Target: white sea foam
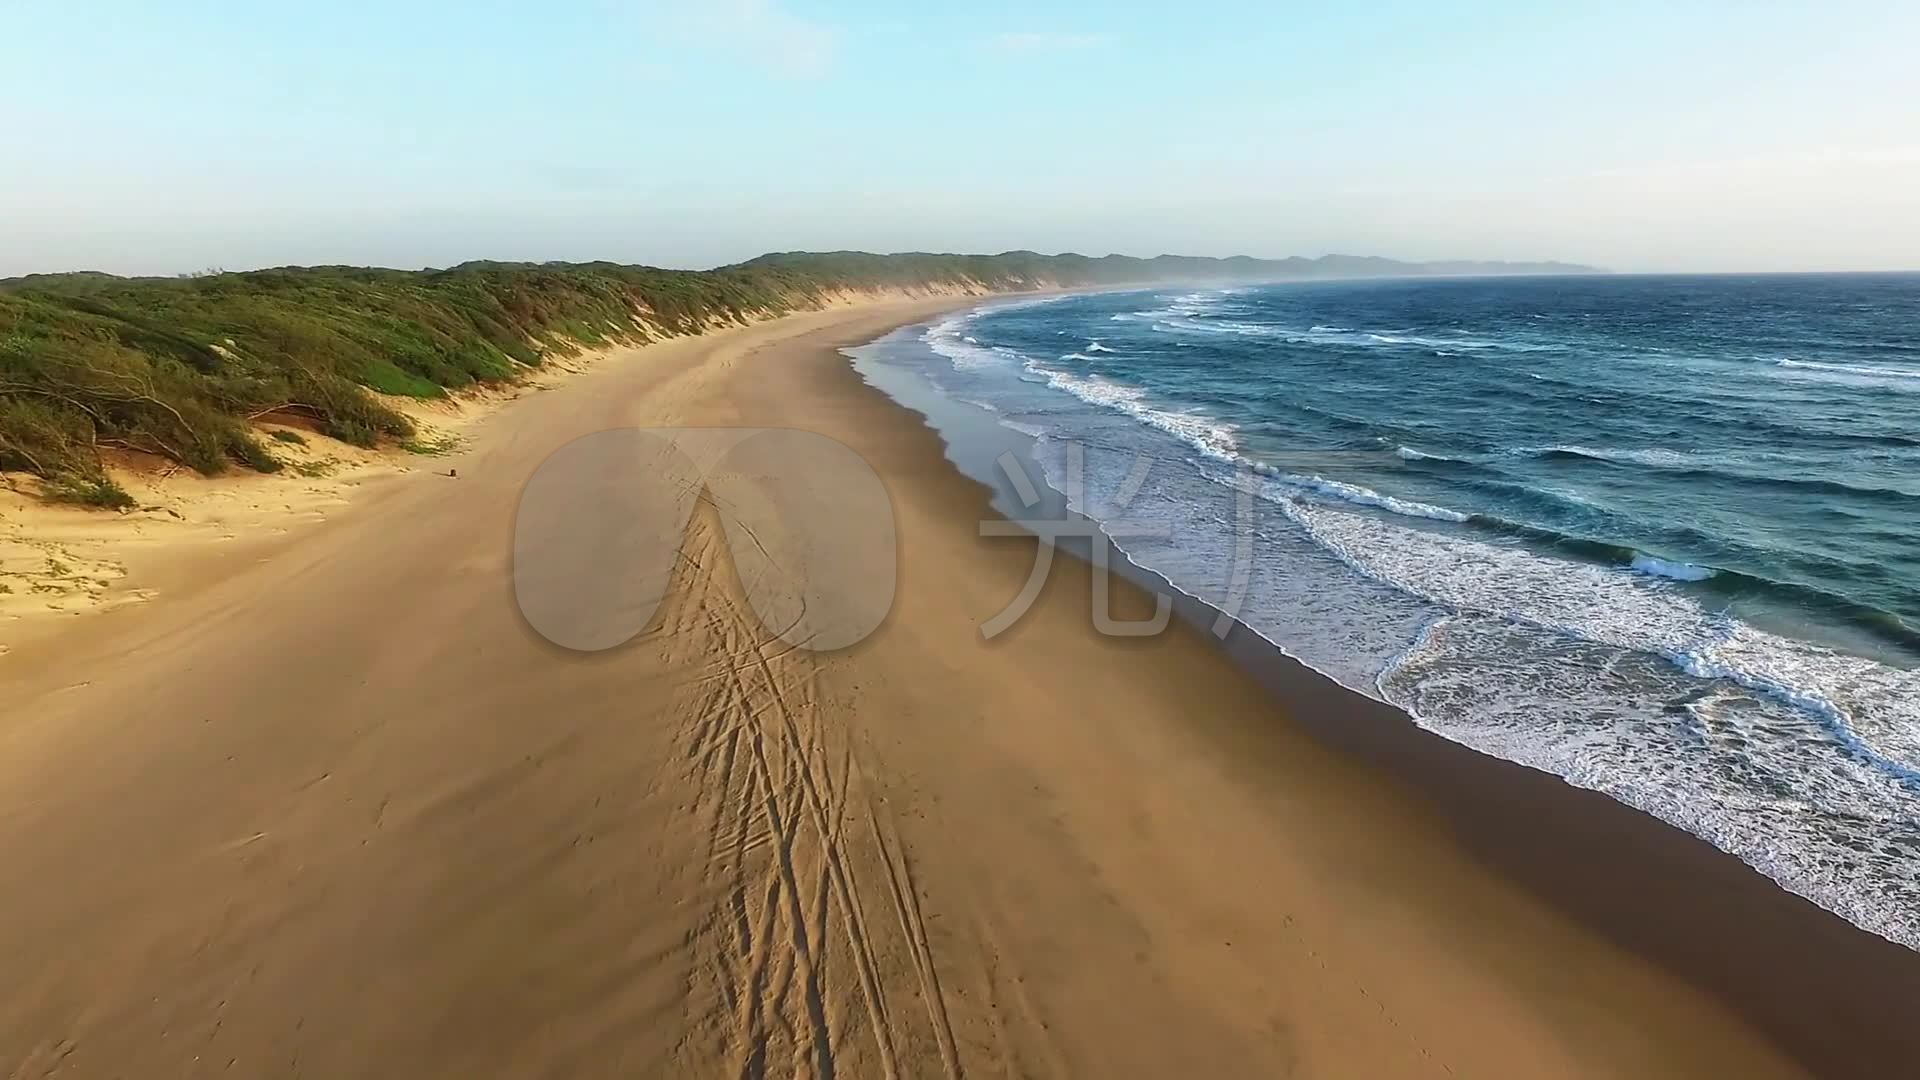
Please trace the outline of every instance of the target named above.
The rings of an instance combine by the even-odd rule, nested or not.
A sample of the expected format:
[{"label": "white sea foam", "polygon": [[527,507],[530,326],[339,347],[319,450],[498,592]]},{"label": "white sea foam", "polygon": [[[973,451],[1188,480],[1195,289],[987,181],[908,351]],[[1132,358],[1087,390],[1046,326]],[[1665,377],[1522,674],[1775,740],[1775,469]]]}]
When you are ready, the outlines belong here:
[{"label": "white sea foam", "polygon": [[1631,562],[1632,569],[1648,575],[1684,582],[1704,581],[1716,576],[1717,570],[1683,562],[1666,560],[1637,551]]},{"label": "white sea foam", "polygon": [[1283,341],[1293,344],[1311,344],[1366,348],[1413,346],[1437,351],[1444,355],[1453,355],[1455,350],[1478,350],[1495,349],[1524,352],[1546,351],[1557,347],[1516,341],[1493,341],[1467,337],[1434,337],[1401,330],[1363,331],[1328,324],[1316,324],[1304,329],[1271,323],[1215,318],[1193,318],[1203,311],[1176,305],[1165,309],[1134,313],[1140,317],[1158,320],[1152,329],[1168,334],[1183,332],[1258,338]]},{"label": "white sea foam", "polygon": [[1541,447],[1517,447],[1506,453],[1521,457],[1542,457],[1556,454],[1582,457],[1608,462],[1634,464],[1663,469],[1692,469],[1706,467],[1719,462],[1719,457],[1709,458],[1698,454],[1662,448],[1600,448],[1577,445],[1558,444]]},{"label": "white sea foam", "polygon": [[1237,430],[1233,425],[1193,411],[1159,407],[1148,402],[1146,390],[1094,375],[1082,376],[1057,370],[1029,361],[1026,370],[1045,379],[1049,387],[1066,392],[1085,402],[1124,413],[1179,438],[1208,457],[1227,462],[1237,461]]},{"label": "white sea foam", "polygon": [[1798,360],[1790,358],[1781,358],[1774,361],[1776,366],[1787,369],[1840,374],[1871,378],[1920,379],[1920,369],[1910,368],[1895,368],[1871,365],[1851,364]]},{"label": "white sea foam", "polygon": [[1366,340],[1382,344],[1397,345],[1413,345],[1435,349],[1466,349],[1471,350],[1503,347],[1501,343],[1466,339],[1436,338],[1423,336],[1383,333],[1368,333],[1363,336]]},{"label": "white sea foam", "polygon": [[1319,477],[1280,473],[1265,466],[1256,466],[1256,471],[1280,483],[1309,491],[1347,503],[1386,511],[1400,516],[1452,523],[1465,523],[1470,516],[1451,509],[1421,502],[1396,498],[1362,486]]},{"label": "white sea foam", "polygon": [[1425,728],[1493,755],[1539,768],[1657,816],[1741,858],[1786,888],[1894,941],[1920,949],[1920,928],[1909,916],[1920,900],[1911,845],[1919,835],[1913,789],[1829,732],[1822,717],[1730,682],[1698,682],[1669,659],[1580,641],[1491,616],[1451,615],[1430,623],[1381,676],[1378,693],[1405,708]]},{"label": "white sea foam", "polygon": [[1003,352],[981,347],[974,338],[961,332],[968,319],[962,316],[947,319],[933,325],[922,335],[922,339],[932,351],[945,358],[956,371],[967,371],[1006,364],[1010,358]]},{"label": "white sea foam", "polygon": [[1766,632],[1708,609],[1681,592],[1655,587],[1628,569],[1561,560],[1467,536],[1404,527],[1293,498],[1283,491],[1266,493],[1323,544],[1361,573],[1456,610],[1495,616],[1579,639],[1661,656],[1698,678],[1725,678],[1823,717],[1837,736],[1893,773],[1920,779],[1920,672],[1909,672]]},{"label": "white sea foam", "polygon": [[1090,341],[1085,350],[1090,353],[1099,352],[1113,353],[1115,350],[1105,345],[1098,340],[1096,339]]}]

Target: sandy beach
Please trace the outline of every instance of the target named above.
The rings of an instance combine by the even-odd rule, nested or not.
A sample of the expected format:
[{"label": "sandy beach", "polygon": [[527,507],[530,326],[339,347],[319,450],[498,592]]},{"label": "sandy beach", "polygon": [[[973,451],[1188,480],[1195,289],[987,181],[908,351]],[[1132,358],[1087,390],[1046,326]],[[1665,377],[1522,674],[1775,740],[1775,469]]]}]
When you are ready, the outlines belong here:
[{"label": "sandy beach", "polygon": [[[1795,898],[1706,844],[1597,795],[1454,746],[1280,658],[1248,634],[1221,645],[1182,623],[1144,640],[1095,634],[1085,566],[1061,559],[1029,615],[989,643],[979,628],[1017,592],[1034,564],[1031,540],[980,537],[987,492],[955,471],[921,418],[864,385],[837,349],[972,301],[944,297],[834,309],[630,350],[463,427],[458,450],[406,473],[367,473],[315,523],[284,530],[263,519],[128,558],[146,603],[124,603],[17,638],[0,661],[0,862],[0,1068],[9,1076],[1723,1076],[1890,1075],[1919,1056],[1920,958]],[[733,569],[723,502],[699,503],[666,601],[645,632],[617,650],[570,654],[534,634],[515,605],[510,567],[517,502],[533,470],[569,440],[611,427],[783,426],[830,435],[870,463],[891,496],[899,540],[897,596],[876,633],[838,653],[789,648],[761,624]],[[768,564],[803,574],[806,549],[775,547]],[[1144,591],[1121,587],[1118,614],[1150,610]]]}]

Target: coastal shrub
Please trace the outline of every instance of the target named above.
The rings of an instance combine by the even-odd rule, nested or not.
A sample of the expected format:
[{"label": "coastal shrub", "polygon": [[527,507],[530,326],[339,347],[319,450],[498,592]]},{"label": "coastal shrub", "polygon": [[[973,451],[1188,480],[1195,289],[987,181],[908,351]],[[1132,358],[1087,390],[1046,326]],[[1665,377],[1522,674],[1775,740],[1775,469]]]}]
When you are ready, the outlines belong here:
[{"label": "coastal shrub", "polygon": [[0,396],[0,470],[26,472],[48,479],[74,474],[86,478],[103,478],[94,450],[91,420],[82,412],[51,398],[32,396]]},{"label": "coastal shrub", "polygon": [[134,498],[109,477],[83,478],[62,475],[46,481],[44,490],[47,498],[56,501],[103,509],[132,510],[137,504]]}]

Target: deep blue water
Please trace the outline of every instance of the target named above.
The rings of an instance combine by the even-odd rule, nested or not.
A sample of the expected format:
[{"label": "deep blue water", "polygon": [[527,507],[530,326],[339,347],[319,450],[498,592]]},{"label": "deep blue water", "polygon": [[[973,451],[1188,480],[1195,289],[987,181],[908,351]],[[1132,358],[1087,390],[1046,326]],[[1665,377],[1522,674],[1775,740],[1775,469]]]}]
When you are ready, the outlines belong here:
[{"label": "deep blue water", "polygon": [[1920,509],[1920,275],[1397,280],[1095,294],[987,307],[898,337],[865,360],[916,372],[933,388],[1033,437],[1048,480],[1139,561],[1345,684],[1402,706],[1423,725],[1481,750],[1551,771],[1661,816],[1739,855],[1786,886],[1884,935],[1920,948]]}]

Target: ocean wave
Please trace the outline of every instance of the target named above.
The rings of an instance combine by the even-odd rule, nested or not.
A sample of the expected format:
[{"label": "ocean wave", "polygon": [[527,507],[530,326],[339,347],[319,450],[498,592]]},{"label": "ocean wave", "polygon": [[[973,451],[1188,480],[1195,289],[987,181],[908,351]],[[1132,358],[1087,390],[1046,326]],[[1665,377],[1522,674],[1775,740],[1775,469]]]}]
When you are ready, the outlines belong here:
[{"label": "ocean wave", "polygon": [[1113,353],[1117,351],[1105,345],[1097,339],[1094,339],[1089,342],[1084,351],[1091,353],[1098,352]]},{"label": "ocean wave", "polygon": [[1412,345],[1434,349],[1464,349],[1468,350],[1491,349],[1508,347],[1502,343],[1472,339],[1438,338],[1390,333],[1369,333],[1364,334],[1366,340],[1382,344],[1397,345]]},{"label": "ocean wave", "polygon": [[1094,375],[1083,376],[1050,368],[1030,360],[1024,365],[1027,371],[1043,379],[1050,388],[1063,391],[1085,402],[1126,414],[1150,426],[1179,438],[1206,456],[1223,461],[1238,461],[1237,427],[1197,412],[1161,407],[1148,401],[1146,390]]},{"label": "ocean wave", "polygon": [[1287,478],[1321,494],[1357,505],[1381,509],[1398,515],[1445,522],[1462,523],[1470,520],[1468,515],[1446,508],[1411,500],[1404,500],[1357,485],[1317,477]]},{"label": "ocean wave", "polygon": [[1634,464],[1657,468],[1697,468],[1700,464],[1699,456],[1690,452],[1659,448],[1599,448],[1576,445],[1552,445],[1536,447],[1517,447],[1505,452],[1510,456],[1549,459],[1579,458],[1618,464]]},{"label": "ocean wave", "polygon": [[1078,295],[1070,292],[997,300],[973,309],[967,313],[967,319],[976,319],[981,317],[1047,306],[1077,299]]},{"label": "ocean wave", "polygon": [[1778,456],[1769,458],[1755,453],[1741,454],[1707,451],[1684,451],[1661,448],[1598,448],[1574,445],[1517,448],[1504,452],[1509,456],[1545,459],[1589,460],[1618,465],[1635,465],[1662,470],[1681,476],[1810,494],[1831,495],[1904,503],[1920,497],[1920,490],[1862,484],[1802,475],[1784,475],[1778,471],[1764,471],[1769,467],[1802,473],[1831,465]]},{"label": "ocean wave", "polygon": [[1304,329],[1296,326],[1206,316],[1206,311],[1175,305],[1170,308],[1133,313],[1141,318],[1155,321],[1154,330],[1164,333],[1184,332],[1282,341],[1291,344],[1307,344],[1366,349],[1416,347],[1451,355],[1456,351],[1500,350],[1518,352],[1556,351],[1561,347],[1511,340],[1489,340],[1472,337],[1423,335],[1410,330],[1366,331],[1326,324],[1314,324]]},{"label": "ocean wave", "polygon": [[1879,366],[1796,360],[1791,358],[1774,359],[1774,365],[1782,368],[1835,373],[1874,378],[1920,379],[1920,369],[1892,368]]},{"label": "ocean wave", "polygon": [[[1449,477],[1450,485],[1489,496],[1500,505],[1511,506],[1523,511],[1543,510],[1561,520],[1569,511],[1585,521],[1604,521],[1614,518],[1614,513],[1586,493],[1557,486],[1543,485],[1532,480],[1510,479],[1509,475],[1496,468],[1483,469],[1474,463],[1459,459],[1444,459],[1445,463],[1468,466],[1465,474]],[[1476,514],[1475,520],[1481,522],[1490,520],[1487,514]],[[1550,541],[1553,537],[1534,537]]]},{"label": "ocean wave", "polygon": [[[1565,643],[1559,634],[1484,617],[1446,614],[1427,623],[1378,684],[1379,695],[1404,707],[1419,725],[1488,754],[1529,765],[1642,810],[1732,853],[1788,890],[1909,948],[1920,948],[1920,930],[1909,916],[1920,896],[1914,877],[1915,806],[1912,789],[1830,735],[1818,716],[1727,681],[1701,681],[1667,659],[1588,642]],[[1543,654],[1563,658],[1559,664],[1541,664]]]},{"label": "ocean wave", "polygon": [[1684,582],[1699,582],[1713,578],[1718,572],[1712,568],[1663,559],[1637,551],[1630,560],[1631,568],[1644,574]]},{"label": "ocean wave", "polygon": [[969,318],[963,316],[946,319],[929,327],[922,336],[922,340],[932,351],[946,359],[955,371],[968,371],[997,366],[1004,366],[1019,357],[1012,350],[982,347],[974,337],[961,333]]},{"label": "ocean wave", "polygon": [[[1817,611],[1876,640],[1911,652],[1920,653],[1920,631],[1892,612],[1807,584],[1785,581],[1723,565],[1714,566],[1657,560],[1669,566],[1694,568],[1681,573],[1709,572],[1685,579],[1655,572],[1645,561],[1654,558],[1634,547],[1536,523],[1521,522],[1485,513],[1470,516],[1469,525],[1475,530],[1526,542],[1562,556],[1612,568],[1692,581],[1727,599],[1761,597],[1795,609]],[[1678,530],[1680,542],[1709,543],[1713,538],[1688,530]],[[1547,493],[1562,498],[1574,498],[1560,493]]]},{"label": "ocean wave", "polygon": [[1347,504],[1386,511],[1399,516],[1451,523],[1466,523],[1471,516],[1448,508],[1391,496],[1363,486],[1318,476],[1289,473],[1267,464],[1240,459],[1269,482],[1290,489],[1295,494],[1309,492]]},{"label": "ocean wave", "polygon": [[[1429,601],[1534,626],[1571,637],[1660,656],[1699,678],[1725,678],[1820,716],[1841,740],[1901,780],[1920,785],[1920,672],[1900,671],[1867,659],[1768,633],[1706,608],[1681,592],[1648,587],[1629,566],[1587,564],[1562,560],[1465,536],[1399,527],[1285,498],[1278,500],[1284,511],[1357,571]],[[1855,725],[1864,708],[1877,719],[1872,740]],[[1888,690],[1859,699],[1862,687]]]},{"label": "ocean wave", "polygon": [[1171,318],[1205,320],[1204,325],[1211,325],[1217,321],[1210,318],[1210,314],[1221,309],[1225,297],[1217,294],[1194,293],[1175,297],[1155,297],[1166,305],[1129,312],[1129,319],[1114,317],[1114,321],[1154,320]]}]

